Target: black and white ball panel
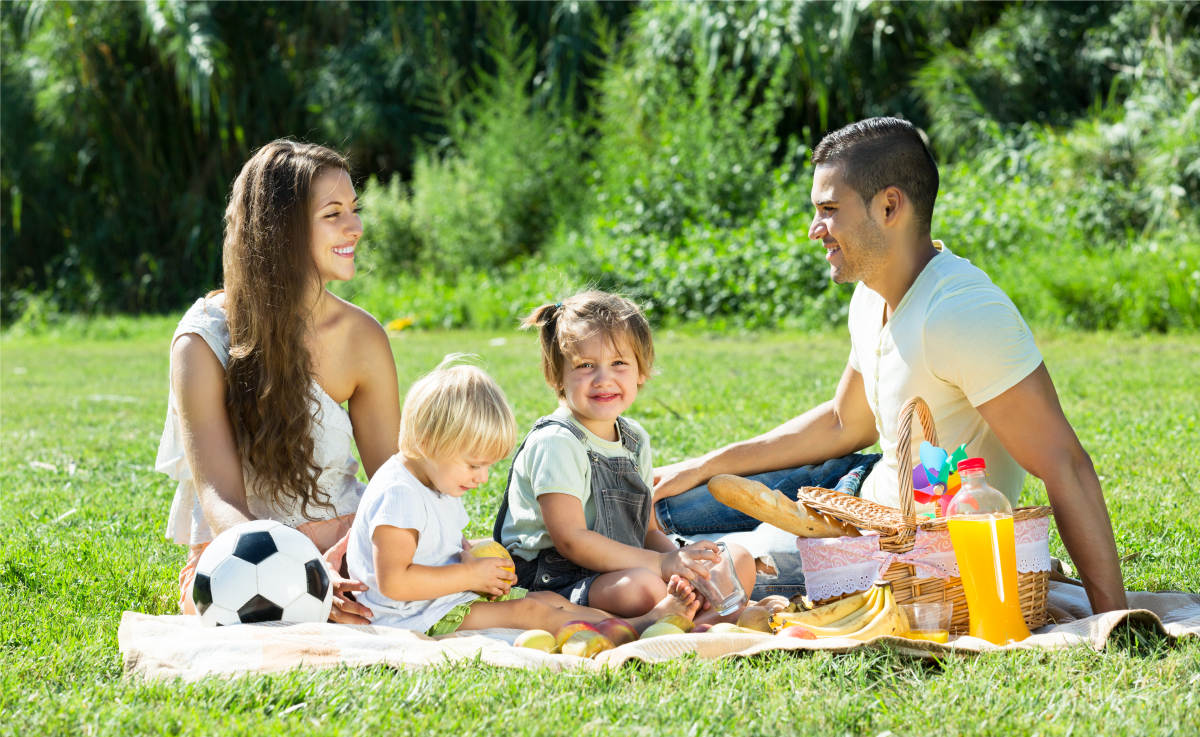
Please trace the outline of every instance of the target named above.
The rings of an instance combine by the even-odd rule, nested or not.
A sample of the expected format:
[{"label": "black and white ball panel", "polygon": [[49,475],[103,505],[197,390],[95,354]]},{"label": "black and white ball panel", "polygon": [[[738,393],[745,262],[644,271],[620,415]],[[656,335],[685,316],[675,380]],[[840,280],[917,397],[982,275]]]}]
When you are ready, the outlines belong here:
[{"label": "black and white ball panel", "polygon": [[331,583],[329,576],[324,564],[323,560],[310,560],[305,565],[307,580],[307,590],[309,595],[319,600],[323,600],[328,596]]},{"label": "black and white ball panel", "polygon": [[276,553],[277,549],[272,534],[268,531],[255,531],[253,532],[243,532],[240,536],[234,549],[235,556],[252,564],[259,564]]},{"label": "black and white ball panel", "polygon": [[318,622],[327,620],[332,604],[332,586],[325,564],[313,543],[299,531],[270,520],[257,520],[234,527],[218,536],[205,550],[198,563],[193,592],[193,600],[204,624],[210,626],[273,621]]}]

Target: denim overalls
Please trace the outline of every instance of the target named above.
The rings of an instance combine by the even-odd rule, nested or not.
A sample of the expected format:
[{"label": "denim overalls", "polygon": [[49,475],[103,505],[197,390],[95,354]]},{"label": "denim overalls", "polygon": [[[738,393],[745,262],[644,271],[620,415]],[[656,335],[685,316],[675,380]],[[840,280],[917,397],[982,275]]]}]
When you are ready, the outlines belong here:
[{"label": "denim overalls", "polygon": [[[595,520],[593,531],[615,541],[638,548],[643,548],[651,511],[653,493],[641,477],[635,460],[623,457],[608,458],[592,450],[583,431],[567,420],[547,415],[536,422],[531,432],[555,423],[569,430],[583,445],[589,459],[591,480],[590,489],[595,508]],[[514,555],[518,586],[533,591],[546,590],[556,592],[578,605],[587,606],[590,588],[598,573],[575,564],[552,547],[541,550],[533,562]],[[502,542],[502,530],[509,507],[509,495],[517,459],[529,436],[515,454],[508,478],[505,494],[494,525],[493,538]],[[640,452],[641,442],[628,423],[618,416],[617,421],[623,447],[636,458]]]}]

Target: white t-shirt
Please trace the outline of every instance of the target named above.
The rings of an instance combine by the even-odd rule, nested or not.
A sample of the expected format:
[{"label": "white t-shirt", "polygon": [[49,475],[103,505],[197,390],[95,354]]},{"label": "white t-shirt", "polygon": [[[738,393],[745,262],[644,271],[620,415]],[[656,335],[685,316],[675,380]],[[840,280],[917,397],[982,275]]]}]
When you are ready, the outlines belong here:
[{"label": "white t-shirt", "polygon": [[[884,457],[874,468],[862,486],[862,497],[893,507],[899,507],[897,439],[900,410],[910,397],[921,396],[929,406],[939,438],[939,445],[951,452],[965,442],[969,457],[982,457],[987,463],[988,481],[1015,505],[1026,473],[1007,452],[975,408],[1007,391],[1035,370],[1043,361],[1031,332],[1012,301],[981,270],[951,253],[939,240],[934,242],[940,252],[928,263],[884,326],[886,303],[882,296],[859,283],[852,298],[848,320],[852,343],[849,364],[863,376],[866,395],[877,422]],[[915,463],[922,438],[919,422],[914,420],[911,453]],[[931,511],[935,505],[917,505],[918,512]]]},{"label": "white t-shirt", "polygon": [[[594,529],[596,513],[591,491],[591,465],[584,444],[566,428],[559,424],[552,424],[530,433],[514,462],[511,487],[509,491],[509,509],[502,528],[501,542],[515,555],[527,560],[535,560],[539,551],[553,545],[542,516],[538,496],[549,493],[561,493],[577,497],[582,503],[588,529]],[[590,449],[606,458],[625,457],[634,461],[640,475],[649,488],[653,488],[652,452],[648,435],[644,428],[634,420],[623,417],[641,444],[636,458],[623,445],[618,424],[618,440],[607,441],[594,434],[575,419],[567,408],[561,407],[550,416],[567,421],[583,431]]]},{"label": "white t-shirt", "polygon": [[347,563],[350,576],[366,584],[370,590],[357,594],[358,600],[373,611],[372,624],[425,632],[457,605],[476,600],[478,595],[470,591],[451,594],[432,600],[414,601],[397,601],[384,596],[379,590],[373,558],[372,536],[378,526],[386,525],[418,531],[418,542],[412,563],[425,566],[443,566],[461,562],[463,532],[469,521],[462,500],[425,487],[405,466],[403,456],[395,455],[382,465],[368,484],[352,526],[347,552]]}]

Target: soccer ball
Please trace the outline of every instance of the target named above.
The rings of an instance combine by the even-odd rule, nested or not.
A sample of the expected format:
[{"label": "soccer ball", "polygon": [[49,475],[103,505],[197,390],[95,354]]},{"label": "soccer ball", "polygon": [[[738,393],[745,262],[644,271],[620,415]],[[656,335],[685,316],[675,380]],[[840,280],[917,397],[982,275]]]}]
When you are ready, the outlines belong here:
[{"label": "soccer ball", "polygon": [[324,561],[315,545],[301,532],[273,520],[257,520],[234,526],[221,534],[205,549],[198,561],[192,595],[196,609],[205,627],[264,622],[326,622],[331,611],[333,589]]}]

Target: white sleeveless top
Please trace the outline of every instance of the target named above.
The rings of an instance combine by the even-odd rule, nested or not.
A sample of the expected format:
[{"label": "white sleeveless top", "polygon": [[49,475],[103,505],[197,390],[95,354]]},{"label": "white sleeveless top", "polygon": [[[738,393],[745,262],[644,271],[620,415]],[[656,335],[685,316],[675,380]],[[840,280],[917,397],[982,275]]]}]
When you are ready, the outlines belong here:
[{"label": "white sleeveless top", "polygon": [[[318,480],[318,487],[328,498],[334,509],[310,504],[309,512],[319,521],[356,513],[366,486],[355,477],[360,465],[352,455],[353,429],[348,413],[314,382],[319,404],[313,406],[314,461],[322,470]],[[155,464],[156,470],[179,482],[172,503],[165,535],[177,543],[191,545],[211,542],[214,536],[205,519],[185,453],[176,397],[169,389],[167,417]],[[185,314],[175,331],[172,342],[181,335],[191,333],[202,337],[226,368],[229,360],[230,339],[225,312],[216,305],[201,297]],[[302,514],[300,502],[281,502],[286,508],[272,505],[256,490],[251,469],[247,466],[245,472],[245,485],[249,509],[256,518],[275,520],[294,528],[311,521]]]}]

